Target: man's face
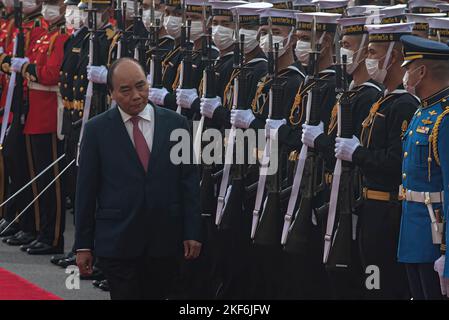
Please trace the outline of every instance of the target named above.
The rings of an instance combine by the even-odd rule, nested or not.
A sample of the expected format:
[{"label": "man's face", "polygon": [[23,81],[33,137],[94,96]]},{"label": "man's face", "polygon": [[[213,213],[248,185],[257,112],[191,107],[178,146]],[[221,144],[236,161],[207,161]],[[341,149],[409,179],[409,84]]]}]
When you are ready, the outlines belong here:
[{"label": "man's face", "polygon": [[[273,36],[281,36],[285,38],[287,38],[291,30],[291,28],[286,26],[281,26],[273,25],[272,28],[272,32]],[[259,35],[261,36],[265,35],[269,33],[269,27],[264,25],[259,28]]]},{"label": "man's face", "polygon": [[136,62],[126,61],[120,64],[114,71],[113,79],[112,80],[113,88],[111,96],[122,109],[126,113],[133,116],[138,115],[145,107],[148,101],[149,87],[144,73],[140,67]]},{"label": "man's face", "polygon": [[298,30],[296,33],[298,40],[306,42],[310,42],[311,40],[311,32],[309,31],[302,30]]},{"label": "man's face", "polygon": [[167,6],[165,8],[165,16],[172,16],[181,17],[182,15],[182,14],[181,10],[177,10],[173,7]]},{"label": "man's face", "polygon": [[363,48],[360,48],[361,37],[359,36],[350,35],[346,35],[342,37],[341,43],[341,47],[352,51],[355,52]]}]

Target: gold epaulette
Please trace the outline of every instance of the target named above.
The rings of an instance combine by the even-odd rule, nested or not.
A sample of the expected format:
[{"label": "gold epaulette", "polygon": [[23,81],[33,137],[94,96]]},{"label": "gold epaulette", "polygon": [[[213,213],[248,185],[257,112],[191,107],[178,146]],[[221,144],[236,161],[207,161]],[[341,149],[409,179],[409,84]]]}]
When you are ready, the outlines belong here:
[{"label": "gold epaulette", "polygon": [[116,34],[116,32],[111,28],[106,28],[106,34],[107,40],[111,40]]},{"label": "gold epaulette", "polygon": [[53,50],[54,45],[57,38],[60,34],[61,33],[57,32],[51,36],[49,43],[49,47],[47,53],[48,56],[50,56]]},{"label": "gold epaulette", "polygon": [[448,113],[449,115],[449,108],[446,108],[438,117],[435,123],[434,127],[432,131],[431,138],[432,148],[434,156],[436,162],[440,167],[440,160],[438,152],[438,140],[439,126],[440,126],[443,119]]}]

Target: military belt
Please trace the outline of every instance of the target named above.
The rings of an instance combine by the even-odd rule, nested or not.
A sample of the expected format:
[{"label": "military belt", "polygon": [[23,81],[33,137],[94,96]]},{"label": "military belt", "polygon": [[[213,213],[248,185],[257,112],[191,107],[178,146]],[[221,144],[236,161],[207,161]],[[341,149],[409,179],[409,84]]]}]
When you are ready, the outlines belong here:
[{"label": "military belt", "polygon": [[367,188],[363,188],[363,198],[367,200],[388,201],[394,201],[401,200],[400,196],[394,193],[387,192],[383,191],[372,190]]}]

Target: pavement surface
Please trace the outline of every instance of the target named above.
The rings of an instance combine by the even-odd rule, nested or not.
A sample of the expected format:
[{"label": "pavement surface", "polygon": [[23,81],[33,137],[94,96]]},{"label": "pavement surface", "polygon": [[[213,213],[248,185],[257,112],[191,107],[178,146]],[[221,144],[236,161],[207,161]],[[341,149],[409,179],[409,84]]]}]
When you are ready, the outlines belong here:
[{"label": "pavement surface", "polygon": [[[33,256],[21,251],[18,247],[10,246],[0,241],[0,267],[7,270],[60,297],[65,300],[110,300],[109,293],[103,291],[93,286],[90,280],[79,280],[79,289],[76,289],[76,281],[70,273],[66,273],[66,269],[53,265],[50,261],[51,255],[41,255]],[[65,252],[70,251],[73,244],[74,235],[73,216],[71,211],[67,211],[65,236]]]}]

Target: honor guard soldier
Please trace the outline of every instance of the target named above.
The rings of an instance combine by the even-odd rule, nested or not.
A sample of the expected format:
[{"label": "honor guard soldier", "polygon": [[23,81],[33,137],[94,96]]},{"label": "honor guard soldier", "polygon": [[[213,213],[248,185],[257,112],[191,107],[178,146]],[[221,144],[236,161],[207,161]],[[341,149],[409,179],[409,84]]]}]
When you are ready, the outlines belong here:
[{"label": "honor guard soldier", "polygon": [[403,137],[403,158],[402,165],[403,177],[402,181],[403,209],[398,251],[398,261],[405,264],[411,294],[414,300],[430,300],[441,299],[441,295],[438,274],[434,269],[434,263],[440,256],[440,247],[443,235],[443,221],[447,213],[447,203],[444,198],[449,184],[448,164],[449,142],[448,129],[449,121],[449,47],[445,44],[413,36],[402,36],[401,41],[404,48],[404,61],[402,65],[406,70],[403,81],[405,87],[408,92],[421,98],[421,103]]},{"label": "honor guard soldier", "polygon": [[[48,32],[32,45],[31,52],[26,58],[12,58],[11,69],[17,72],[21,72],[27,80],[29,101],[29,109],[25,123],[24,132],[28,146],[27,150],[31,160],[29,164],[32,177],[41,172],[50,164],[59,158],[63,150],[62,142],[57,138],[57,111],[62,102],[57,84],[59,80],[59,73],[63,58],[64,50],[64,45],[68,37],[65,31],[64,18],[65,6],[62,0],[43,1],[42,12],[44,19],[49,23]],[[40,228],[37,240],[26,250],[30,254],[41,254],[62,253],[64,244],[63,237],[65,222],[64,196],[61,180],[57,179],[51,183],[60,173],[63,167],[59,161],[37,181],[37,192],[41,192],[49,185],[51,186],[43,193],[38,202],[40,213]]]},{"label": "honor guard soldier", "polygon": [[[340,54],[347,57],[346,71],[353,79],[349,86],[349,100],[352,116],[352,126],[355,130],[353,134],[359,138],[363,120],[368,116],[370,108],[383,95],[383,90],[382,85],[371,79],[367,71],[365,64],[365,58],[367,54],[368,34],[364,28],[365,24],[371,20],[370,17],[362,16],[360,17],[354,17],[342,18],[338,20],[342,34]],[[333,170],[335,166],[335,155],[334,148],[338,127],[338,107],[340,104],[340,99],[338,99],[332,110],[327,132],[321,132],[317,136],[316,127],[310,126],[306,126],[303,132],[302,141],[310,147],[314,147],[323,157],[325,161],[325,172],[326,182],[331,188]],[[354,299],[361,298],[363,282],[362,276],[364,273],[361,269],[356,240],[353,240],[351,249],[353,249],[350,269],[343,273],[330,268],[327,269],[331,282],[334,299]]]},{"label": "honor guard soldier", "polygon": [[447,3],[439,3],[438,2],[437,7],[440,11],[441,13],[445,13],[447,17],[449,10],[449,4]]},{"label": "honor guard soldier", "polygon": [[318,12],[332,13],[337,14],[343,15],[348,5],[348,1],[346,0],[313,0],[312,2],[316,7]]},{"label": "honor guard soldier", "polygon": [[[13,194],[34,177],[30,172],[27,160],[26,142],[23,133],[24,118],[29,104],[27,88],[17,84],[17,81],[23,81],[23,77],[18,76],[16,81],[9,119],[11,125],[5,138],[2,152],[4,156],[6,172],[2,177],[9,182],[8,193]],[[4,54],[0,57],[2,69],[5,74],[4,79],[5,89],[2,93],[0,105],[4,108],[6,104],[11,72],[11,61],[14,55],[23,57],[30,54],[33,45],[46,31],[46,24],[41,14],[41,4],[22,2],[23,20],[16,22],[22,26],[14,28],[11,36],[15,41],[10,42]],[[25,245],[34,240],[39,229],[39,208],[37,203],[30,208],[18,219],[18,223],[12,224],[9,229],[1,234],[6,237],[2,240],[11,245]],[[5,220],[12,222],[15,218],[36,195],[36,186],[34,182],[31,187],[25,190],[5,206],[6,210]],[[14,53],[14,43],[17,39],[20,28],[23,32],[21,39],[20,50]],[[15,17],[22,13],[15,12]],[[15,11],[21,8],[14,7]]]},{"label": "honor guard soldier", "polygon": [[[198,118],[200,114],[200,101],[198,93],[205,65],[201,55],[202,35],[204,34],[204,30],[208,30],[208,17],[211,13],[211,7],[210,3],[200,0],[185,0],[184,17],[184,27],[188,35],[185,40],[189,42],[180,43],[180,46],[167,56],[164,63],[166,65],[163,80],[164,87],[160,89],[156,88],[150,88],[149,100],[159,105],[181,112],[189,119]],[[188,64],[191,65],[192,74],[189,76],[184,76],[185,69],[182,68]],[[216,59],[219,54],[218,48],[212,47],[213,50],[211,55],[212,59]],[[172,74],[175,75],[169,89],[165,87],[166,80],[169,80]],[[186,25],[189,19],[190,26]],[[202,16],[205,12],[206,17]],[[171,15],[168,19],[172,20]]]},{"label": "honor guard soldier", "polygon": [[[240,35],[244,35],[244,63],[243,67],[248,69],[246,87],[248,91],[246,104],[249,109],[235,111],[233,119],[236,125],[241,128],[249,128],[250,124],[254,119],[254,115],[250,107],[257,89],[257,85],[260,80],[267,72],[267,60],[265,55],[259,46],[259,42],[257,37],[259,25],[259,16],[257,10],[272,6],[268,3],[249,3],[231,8],[234,17],[239,17]],[[225,87],[222,100],[215,98],[205,98],[201,103],[201,114],[208,118],[212,118],[212,123],[219,128],[230,128],[231,124],[231,110],[233,102],[234,80],[239,74],[237,70],[232,72],[230,78]]]},{"label": "honor guard soldier", "polygon": [[[295,54],[299,61],[308,71],[309,80],[302,83],[296,90],[294,101],[290,104],[290,112],[288,116],[288,124],[283,125],[278,128],[279,143],[295,151],[289,156],[289,175],[292,180],[293,170],[298,159],[299,151],[303,146],[301,139],[301,126],[306,121],[307,107],[307,100],[310,99],[320,106],[319,117],[321,124],[309,127],[320,133],[327,129],[332,109],[336,102],[335,87],[335,69],[333,65],[334,43],[337,24],[337,20],[342,15],[335,13],[315,12],[313,13],[297,13],[296,17],[298,22],[297,39]],[[326,298],[330,296],[329,283],[322,261],[322,237],[321,233],[322,223],[316,219],[313,212],[313,219],[307,220],[307,233],[302,242],[307,242],[307,250],[303,246],[291,245],[285,245],[286,260],[290,262],[286,266],[293,269],[297,268],[302,270],[289,279],[286,289],[291,298]],[[311,200],[313,208],[318,208],[322,206],[324,201],[323,194],[324,189],[315,193]],[[317,55],[314,65],[309,66],[311,52],[315,50],[319,44],[321,53]],[[289,203],[301,203],[300,196],[295,199],[289,199]],[[322,167],[322,161],[317,158],[316,166],[317,170]],[[312,97],[312,90],[317,90],[319,87],[320,94]],[[307,215],[312,214],[308,212],[299,214]],[[299,194],[307,194],[300,190]],[[315,20],[316,29],[313,28]]]},{"label": "honor guard soldier", "polygon": [[440,13],[440,10],[437,5],[441,3],[441,1],[435,0],[410,0],[408,3],[408,8],[410,13],[417,14],[429,14]]},{"label": "honor guard soldier", "polygon": [[336,158],[351,162],[360,168],[363,178],[363,203],[360,208],[358,223],[359,228],[358,233],[360,256],[363,268],[365,272],[369,266],[374,265],[378,267],[380,272],[380,288],[373,290],[365,290],[367,299],[404,299],[408,297],[408,291],[404,267],[397,262],[396,254],[401,212],[401,205],[397,189],[401,181],[401,138],[405,133],[411,118],[416,109],[419,102],[418,98],[405,91],[402,86],[402,79],[404,72],[401,66],[403,61],[402,46],[399,40],[401,35],[412,33],[413,23],[402,23],[400,24],[366,25],[369,34],[368,55],[365,61],[368,73],[373,80],[383,84],[386,89],[383,97],[373,104],[366,119],[362,123],[360,138],[336,138]]}]

